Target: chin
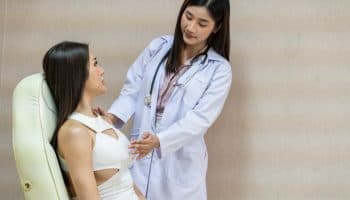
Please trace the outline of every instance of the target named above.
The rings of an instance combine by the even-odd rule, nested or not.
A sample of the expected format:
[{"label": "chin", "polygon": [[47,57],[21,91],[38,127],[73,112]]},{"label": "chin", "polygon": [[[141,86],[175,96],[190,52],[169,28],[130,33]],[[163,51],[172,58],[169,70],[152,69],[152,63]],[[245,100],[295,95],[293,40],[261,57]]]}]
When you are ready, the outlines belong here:
[{"label": "chin", "polygon": [[196,41],[198,40],[194,38],[189,39],[185,37],[183,37],[183,38],[185,45],[191,46],[195,46],[199,44],[201,42]]},{"label": "chin", "polygon": [[106,93],[107,92],[107,88],[105,87],[101,88],[101,90],[99,91],[99,95],[102,95]]},{"label": "chin", "polygon": [[102,90],[102,94],[105,94],[107,92],[107,88],[104,88],[103,92]]},{"label": "chin", "polygon": [[196,45],[197,41],[196,43],[195,39],[188,39],[184,37],[184,39],[183,39],[185,44],[190,46],[195,45]]}]

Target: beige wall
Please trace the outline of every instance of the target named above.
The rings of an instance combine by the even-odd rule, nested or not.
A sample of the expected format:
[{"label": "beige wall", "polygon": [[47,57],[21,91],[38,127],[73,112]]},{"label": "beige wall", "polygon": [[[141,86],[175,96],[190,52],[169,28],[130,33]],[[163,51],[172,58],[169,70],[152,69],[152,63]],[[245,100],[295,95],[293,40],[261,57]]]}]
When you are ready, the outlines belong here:
[{"label": "beige wall", "polygon": [[[350,199],[350,57],[350,0],[247,0],[243,1],[231,0],[231,61],[234,73],[234,79],[229,97],[222,115],[210,130],[206,138],[209,151],[208,192],[209,200],[232,199],[238,200],[321,199]],[[1,0],[0,5],[0,44],[4,51],[1,57],[0,79],[1,83],[0,140],[0,189],[1,199],[24,199],[19,187],[11,149],[11,97],[14,86],[21,78],[41,70],[41,60],[44,53],[50,46],[62,40],[77,40],[90,43],[106,73],[106,80],[110,90],[108,94],[98,99],[97,104],[107,108],[118,94],[127,69],[131,63],[150,40],[158,35],[172,33],[177,12],[182,1],[168,0],[131,0],[127,1],[113,0],[90,1],[82,0],[69,1],[23,0]]]}]

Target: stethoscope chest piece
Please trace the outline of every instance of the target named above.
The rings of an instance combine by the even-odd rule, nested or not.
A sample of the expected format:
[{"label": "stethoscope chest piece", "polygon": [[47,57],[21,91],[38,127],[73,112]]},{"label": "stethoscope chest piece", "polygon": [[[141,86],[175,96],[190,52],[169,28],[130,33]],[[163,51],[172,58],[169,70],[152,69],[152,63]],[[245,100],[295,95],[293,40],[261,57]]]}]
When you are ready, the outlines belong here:
[{"label": "stethoscope chest piece", "polygon": [[151,104],[151,95],[147,95],[147,97],[146,95],[144,99],[144,103],[146,106],[150,106]]}]

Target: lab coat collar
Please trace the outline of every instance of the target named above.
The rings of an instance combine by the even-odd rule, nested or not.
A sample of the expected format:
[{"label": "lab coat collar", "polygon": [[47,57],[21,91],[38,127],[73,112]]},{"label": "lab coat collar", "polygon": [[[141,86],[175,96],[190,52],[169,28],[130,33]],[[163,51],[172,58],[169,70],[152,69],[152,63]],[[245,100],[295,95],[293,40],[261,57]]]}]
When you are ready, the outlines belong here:
[{"label": "lab coat collar", "polygon": [[[210,47],[207,53],[207,58],[205,55],[201,56],[195,61],[192,64],[186,72],[179,78],[178,82],[179,84],[184,86],[194,75],[196,73],[200,71],[207,66],[208,66],[209,62],[220,62],[225,60],[225,58],[220,55],[211,47]],[[176,89],[172,92],[175,93]]]},{"label": "lab coat collar", "polygon": [[204,64],[203,61],[205,58],[205,56],[201,56],[201,58],[196,62],[202,63],[200,64],[206,65],[210,62],[214,61],[215,62],[221,62],[227,60],[224,57],[219,54],[211,47],[210,47],[207,53],[207,57],[205,61],[204,60]]}]

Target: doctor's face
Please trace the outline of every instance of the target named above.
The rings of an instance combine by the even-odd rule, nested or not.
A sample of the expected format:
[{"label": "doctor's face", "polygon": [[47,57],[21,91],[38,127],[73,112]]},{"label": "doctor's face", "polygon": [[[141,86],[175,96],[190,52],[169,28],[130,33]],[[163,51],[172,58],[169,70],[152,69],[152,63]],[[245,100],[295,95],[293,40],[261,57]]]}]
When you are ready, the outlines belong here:
[{"label": "doctor's face", "polygon": [[215,22],[208,11],[206,7],[194,6],[188,6],[184,11],[181,18],[181,29],[183,37],[183,39],[186,45],[196,47],[194,46],[200,47],[204,47],[206,44],[209,37],[215,30]]}]

